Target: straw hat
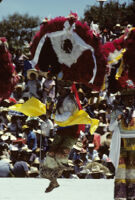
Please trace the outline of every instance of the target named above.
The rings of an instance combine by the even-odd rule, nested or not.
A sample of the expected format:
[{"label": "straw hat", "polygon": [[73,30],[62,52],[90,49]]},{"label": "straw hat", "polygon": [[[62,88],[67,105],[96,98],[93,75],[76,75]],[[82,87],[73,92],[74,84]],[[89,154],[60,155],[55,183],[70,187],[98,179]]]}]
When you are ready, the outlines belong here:
[{"label": "straw hat", "polygon": [[74,167],[74,165],[73,161],[69,159],[68,161],[68,165],[72,167]]},{"label": "straw hat", "polygon": [[36,75],[36,78],[38,78],[38,71],[35,69],[29,69],[27,72],[27,78],[30,79],[30,76],[32,73]]},{"label": "straw hat", "polygon": [[100,161],[100,157],[98,156],[94,156],[93,159],[94,162],[96,162]]},{"label": "straw hat", "polygon": [[96,165],[92,167],[90,171],[90,174],[103,173],[104,171],[100,169],[101,168],[97,165]]},{"label": "straw hat", "polygon": [[74,146],[73,144],[73,148],[79,151],[81,151],[83,147],[83,143],[78,141]]},{"label": "straw hat", "polygon": [[37,159],[36,157],[33,163],[34,164],[39,165],[40,163],[38,156]]},{"label": "straw hat", "polygon": [[38,176],[39,172],[39,171],[37,167],[30,167],[30,170],[28,172],[29,176],[31,174],[37,174]]},{"label": "straw hat", "polygon": [[20,99],[16,102],[19,104],[23,104],[25,102],[24,99]]},{"label": "straw hat", "polygon": [[4,155],[1,155],[0,158],[1,160],[5,160],[6,162],[11,163],[12,161]]},{"label": "straw hat", "polygon": [[31,148],[30,150],[26,144],[25,146],[20,149],[23,151],[27,151],[25,152],[31,153],[32,152]]},{"label": "straw hat", "polygon": [[90,174],[90,170],[88,169],[84,169],[80,171],[80,174]]},{"label": "straw hat", "polygon": [[4,134],[4,132],[2,131],[0,131],[0,136]]}]

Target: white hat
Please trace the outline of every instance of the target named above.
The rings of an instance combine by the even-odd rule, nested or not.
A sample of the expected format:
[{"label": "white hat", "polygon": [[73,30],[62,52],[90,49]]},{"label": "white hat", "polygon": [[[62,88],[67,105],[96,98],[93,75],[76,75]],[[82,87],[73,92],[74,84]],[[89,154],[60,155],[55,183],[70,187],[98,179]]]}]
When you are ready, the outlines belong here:
[{"label": "white hat", "polygon": [[120,24],[116,24],[116,27],[120,27],[121,25]]},{"label": "white hat", "polygon": [[90,174],[90,170],[88,169],[84,169],[80,171],[80,174]]},{"label": "white hat", "polygon": [[19,150],[18,147],[17,147],[13,145],[11,146],[10,147],[10,151],[18,151]]},{"label": "white hat", "polygon": [[133,25],[129,24],[128,23],[127,28],[132,28],[132,26]]},{"label": "white hat", "polygon": [[24,103],[24,99],[20,99],[16,102],[19,104],[23,104]]},{"label": "white hat", "polygon": [[5,136],[8,136],[11,141],[18,139],[17,138],[9,132],[7,132],[6,131]]},{"label": "white hat", "polygon": [[91,148],[94,147],[94,143],[89,143],[88,146],[89,147]]},{"label": "white hat", "polygon": [[39,129],[33,131],[38,134],[42,134],[41,130]]},{"label": "white hat", "polygon": [[9,139],[9,136],[4,134],[4,135],[1,136],[1,138],[4,142],[5,141]]}]

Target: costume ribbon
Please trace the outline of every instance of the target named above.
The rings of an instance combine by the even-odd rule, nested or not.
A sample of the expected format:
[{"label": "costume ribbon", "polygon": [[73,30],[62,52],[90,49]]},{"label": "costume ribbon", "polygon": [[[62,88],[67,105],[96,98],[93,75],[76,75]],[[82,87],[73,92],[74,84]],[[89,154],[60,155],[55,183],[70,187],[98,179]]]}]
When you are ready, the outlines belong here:
[{"label": "costume ribbon", "polygon": [[99,124],[99,120],[98,119],[90,118],[90,117],[87,112],[84,111],[84,110],[81,110],[77,111],[65,121],[61,122],[57,121],[54,119],[55,123],[59,125],[60,127],[64,127],[69,126],[80,124],[89,124],[91,125],[90,129],[90,133],[93,134],[97,128]]}]

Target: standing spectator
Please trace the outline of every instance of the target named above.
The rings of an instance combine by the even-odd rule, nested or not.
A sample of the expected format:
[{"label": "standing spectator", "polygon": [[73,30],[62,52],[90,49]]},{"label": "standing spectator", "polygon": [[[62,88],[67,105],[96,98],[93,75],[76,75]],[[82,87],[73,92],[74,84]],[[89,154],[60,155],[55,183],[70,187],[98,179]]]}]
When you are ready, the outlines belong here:
[{"label": "standing spectator", "polygon": [[87,149],[87,156],[86,156],[89,162],[91,162],[92,161],[94,156],[97,155],[98,157],[98,151],[93,148],[95,147],[93,143],[89,143]]},{"label": "standing spectator", "polygon": [[18,133],[19,129],[18,131],[18,125],[16,119],[17,121],[17,116],[13,115],[11,118],[11,122],[9,123],[8,124],[8,128],[9,132],[11,132],[14,136],[18,137],[19,131]]},{"label": "standing spectator", "polygon": [[40,90],[40,85],[38,79],[38,71],[33,69],[31,69],[27,71],[27,77],[28,79],[25,90],[29,92],[29,97],[32,97],[33,96],[37,98],[40,98],[38,94],[39,88]]},{"label": "standing spectator", "polygon": [[42,115],[41,117],[40,115],[41,123],[41,130],[43,138],[43,147],[46,152],[49,148],[49,143],[48,139],[53,137],[53,133],[54,125],[52,121],[45,116],[47,115]]},{"label": "standing spectator", "polygon": [[32,131],[30,127],[26,125],[25,125],[22,127],[26,135],[26,144],[29,146],[27,147],[33,151],[35,151],[37,147],[37,139],[36,134]]},{"label": "standing spectator", "polygon": [[17,73],[22,72],[24,67],[24,55],[22,53],[21,49],[17,49],[15,59],[13,60],[16,66],[16,69]]},{"label": "standing spectator", "polygon": [[3,123],[1,117],[0,120],[0,131],[4,131],[7,127],[5,123]]},{"label": "standing spectator", "polygon": [[47,77],[43,84],[43,102],[46,103],[47,102],[47,98],[49,98],[52,100],[50,101],[54,101],[55,97],[55,80],[53,79],[53,75],[52,74],[48,72]]}]

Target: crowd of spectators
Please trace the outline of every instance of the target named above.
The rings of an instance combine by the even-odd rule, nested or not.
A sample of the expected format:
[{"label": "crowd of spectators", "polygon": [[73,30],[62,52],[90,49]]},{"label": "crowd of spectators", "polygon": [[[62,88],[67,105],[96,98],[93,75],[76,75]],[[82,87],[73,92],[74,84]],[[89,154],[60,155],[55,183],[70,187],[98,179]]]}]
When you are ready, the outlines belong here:
[{"label": "crowd of spectators", "polygon": [[[0,177],[40,177],[40,165],[45,157],[52,143],[57,130],[57,126],[51,118],[45,115],[37,117],[30,117],[18,112],[9,111],[8,107],[12,105],[25,102],[33,96],[51,108],[50,103],[55,103],[58,84],[57,83],[56,78],[49,73],[42,73],[32,68],[31,62],[29,60],[28,56],[23,54],[19,48],[13,56],[13,61],[19,77],[19,81],[9,99],[5,99],[0,102]],[[85,130],[80,132],[80,136],[77,142],[72,149],[69,156],[68,170],[65,170],[60,178],[113,178],[115,173],[115,169],[109,157],[109,153],[112,134],[109,129],[110,115],[115,101],[119,96],[119,94],[110,94],[109,98],[105,93],[93,91],[82,84],[78,84],[76,85],[78,92],[79,98],[83,109],[93,118],[99,119],[99,126],[93,135],[89,134],[90,126],[85,124]],[[121,26],[117,23],[114,33],[110,33],[108,37],[108,31],[105,29],[102,34],[101,38],[103,43],[111,39],[111,36],[117,37],[122,34]]]},{"label": "crowd of spectators", "polygon": [[126,26],[122,26],[121,24],[116,24],[113,28],[113,29],[111,32],[109,29],[105,28],[102,30],[100,34],[101,34],[101,40],[102,44],[107,43],[105,42],[111,41],[118,38],[125,33],[128,32],[129,29],[133,27],[132,26],[131,24],[127,24]]},{"label": "crowd of spectators", "polygon": [[[38,117],[28,117],[21,113],[13,111],[9,111],[8,107],[17,103],[24,103],[33,96],[37,98],[42,102],[48,104],[50,101],[55,100],[56,86],[56,82],[55,77],[50,76],[50,73],[46,78],[43,73],[42,75],[34,69],[28,69],[25,77],[24,68],[24,62],[17,61],[21,66],[18,67],[18,72],[20,79],[9,99],[4,99],[0,104],[0,177],[7,177],[11,176],[16,177],[40,177],[40,165],[45,157],[48,150],[53,141],[54,136],[57,131],[57,126],[52,119],[45,115],[42,115]],[[111,133],[108,128],[109,124],[111,107],[109,98],[108,101],[102,94],[92,91],[84,85],[78,84],[77,87],[80,100],[82,106],[88,113],[91,117],[99,119],[100,121],[99,125],[95,133],[92,136],[89,131],[90,126],[85,124],[85,131],[80,131],[80,136],[69,155],[69,170],[64,171],[62,177],[69,178],[113,178],[114,174],[114,168],[108,156],[109,152],[111,137]],[[25,56],[22,61],[25,61]]]}]

